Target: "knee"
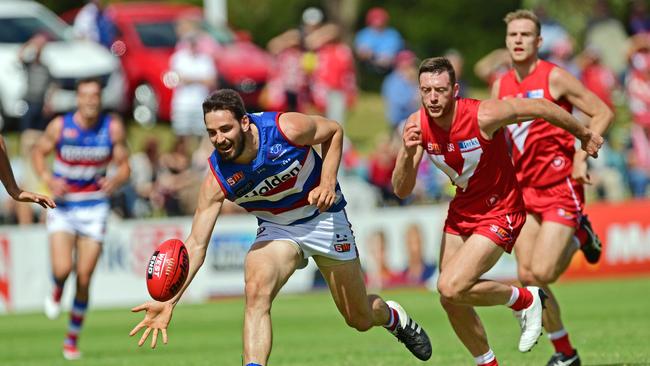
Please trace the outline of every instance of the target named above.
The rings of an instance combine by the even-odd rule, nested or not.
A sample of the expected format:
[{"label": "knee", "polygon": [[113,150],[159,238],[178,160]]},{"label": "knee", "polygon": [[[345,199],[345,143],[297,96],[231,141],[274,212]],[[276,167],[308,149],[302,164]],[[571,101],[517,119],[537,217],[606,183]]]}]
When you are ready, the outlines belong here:
[{"label": "knee", "polygon": [[54,269],[53,271],[53,275],[56,281],[59,281],[64,282],[69,276],[72,270],[71,266],[69,266],[71,267]]},{"label": "knee", "polygon": [[464,285],[458,281],[453,279],[450,277],[441,275],[438,282],[437,287],[441,297],[441,301],[455,303],[459,302],[462,298],[466,291],[466,286],[462,286]]},{"label": "knee", "polygon": [[543,285],[550,284],[556,282],[559,277],[561,273],[553,266],[538,266],[533,269],[533,274],[535,278],[538,283]]},{"label": "knee", "polygon": [[365,316],[360,314],[356,314],[352,316],[345,319],[348,326],[355,329],[360,332],[364,332],[368,330],[374,326],[373,322],[370,316]]},{"label": "knee", "polygon": [[537,285],[538,283],[537,279],[534,274],[533,271],[528,268],[520,267],[518,269],[518,278],[522,285],[526,286]]},{"label": "knee", "polygon": [[252,280],[246,282],[245,287],[245,295],[246,305],[247,309],[256,309],[260,310],[269,311],[271,306],[271,288],[260,281]]}]

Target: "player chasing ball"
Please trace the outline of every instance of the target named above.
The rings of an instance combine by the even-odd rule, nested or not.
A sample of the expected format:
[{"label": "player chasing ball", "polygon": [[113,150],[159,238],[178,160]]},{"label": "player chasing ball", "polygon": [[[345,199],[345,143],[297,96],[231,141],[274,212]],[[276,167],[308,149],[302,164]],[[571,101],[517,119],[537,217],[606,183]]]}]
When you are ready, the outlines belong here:
[{"label": "player chasing ball", "polygon": [[[209,160],[211,171],[203,181],[190,234],[185,242],[189,255],[189,276],[179,293],[167,302],[148,302],[134,308],[133,312],[146,311],[145,317],[130,332],[131,337],[144,328],[139,347],[152,335],[151,346],[155,348],[160,332],[164,343],[168,342],[167,329],[175,307],[204,261],[212,233],[224,200],[233,201],[257,217],[259,224],[256,238],[245,258],[245,310],[243,332],[243,361],[247,366],[266,365],[272,347],[271,306],[273,300],[294,271],[304,267],[308,257],[312,257],[328,284],[333,300],[348,325],[363,332],[374,326],[383,326],[401,342],[419,359],[426,360],[431,357],[431,345],[425,330],[413,320],[399,304],[367,294],[352,230],[344,209],[346,203],[336,178],[342,154],[343,128],[336,122],[322,117],[297,113],[247,113],[240,96],[234,90],[225,89],[215,92],[203,102],[204,119],[209,137],[215,149]],[[313,145],[321,145],[322,157],[314,150]]]},{"label": "player chasing ball", "polygon": [[392,180],[396,195],[403,198],[410,194],[415,185],[417,169],[425,152],[437,167],[447,174],[457,188],[455,197],[450,203],[441,245],[438,287],[441,302],[458,337],[475,359],[478,366],[498,366],[496,358],[488,343],[486,333],[473,306],[507,305],[518,313],[522,332],[519,343],[519,351],[526,352],[532,349],[541,333],[544,292],[537,287],[516,287],[481,278],[498,260],[504,252],[510,253],[526,219],[525,207],[507,147],[504,130],[507,125],[535,118],[542,118],[576,136],[587,154],[595,157],[603,141],[602,137],[581,125],[573,116],[550,101],[542,99],[477,100],[457,97],[459,89],[451,63],[443,57],[425,59],[419,67],[419,87],[423,107],[409,117],[404,127],[402,147],[399,152]]}]

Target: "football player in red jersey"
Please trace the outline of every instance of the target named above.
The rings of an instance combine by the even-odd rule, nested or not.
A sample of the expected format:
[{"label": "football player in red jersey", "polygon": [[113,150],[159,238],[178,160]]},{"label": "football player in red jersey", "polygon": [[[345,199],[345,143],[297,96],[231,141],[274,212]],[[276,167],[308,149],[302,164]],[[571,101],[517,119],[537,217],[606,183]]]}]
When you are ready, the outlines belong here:
[{"label": "football player in red jersey", "polygon": [[[582,212],[584,201],[583,183],[590,183],[586,162],[587,154],[583,151],[576,151],[574,137],[565,131],[549,124],[545,119],[531,119],[523,123],[508,126],[508,136],[511,141],[512,157],[518,180],[521,185],[528,218],[516,245],[519,280],[525,285],[534,285],[543,288],[549,299],[544,315],[544,326],[555,348],[555,353],[547,365],[578,365],[580,361],[577,352],[572,346],[561,320],[558,302],[549,288],[567,268],[574,253],[581,247],[589,263],[596,263],[600,256],[600,241],[595,235],[587,218]],[[603,134],[612,122],[613,114],[606,104],[567,71],[551,63],[538,58],[538,50],[542,42],[540,35],[540,23],[536,15],[526,9],[509,13],[504,19],[507,25],[506,44],[514,67],[493,84],[492,97],[504,100],[512,98],[533,98],[550,100],[571,113],[573,105],[590,117],[589,128],[597,134]]]},{"label": "football player in red jersey", "polygon": [[457,97],[458,88],[453,67],[446,58],[431,58],[423,61],[419,70],[419,85],[423,108],[409,116],[403,132],[403,143],[399,153],[392,181],[396,195],[403,198],[410,194],[415,184],[417,168],[425,151],[434,164],[448,175],[457,188],[455,197],[450,204],[441,246],[438,288],[442,304],[457,335],[473,356],[478,365],[497,365],[497,361],[487,341],[486,333],[473,306],[507,305],[518,312],[522,321],[522,332],[519,344],[520,352],[530,351],[541,334],[544,292],[537,287],[516,287],[481,278],[498,260],[504,252],[510,253],[526,218],[522,196],[507,149],[504,126],[533,118],[543,118],[568,131],[579,139],[586,153],[595,157],[603,141],[602,137],[583,126],[570,114],[553,103],[543,99],[477,100]]}]

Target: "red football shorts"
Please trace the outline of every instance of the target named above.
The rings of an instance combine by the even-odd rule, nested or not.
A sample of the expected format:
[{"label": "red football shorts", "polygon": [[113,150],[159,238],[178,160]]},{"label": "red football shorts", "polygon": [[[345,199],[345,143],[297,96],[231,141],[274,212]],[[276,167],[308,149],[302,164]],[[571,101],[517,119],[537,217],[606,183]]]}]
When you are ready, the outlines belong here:
[{"label": "red football shorts", "polygon": [[526,212],[522,211],[518,211],[512,213],[493,216],[486,216],[479,218],[469,218],[458,215],[449,215],[445,223],[444,231],[451,234],[469,237],[473,234],[479,234],[488,238],[501,247],[508,253],[510,253],[525,222],[526,218]]},{"label": "red football shorts", "polygon": [[522,187],[522,191],[527,213],[538,215],[542,221],[550,221],[559,223],[572,228],[578,228],[579,221],[584,205],[584,187],[573,179],[568,177],[556,185],[542,188],[526,187]]}]

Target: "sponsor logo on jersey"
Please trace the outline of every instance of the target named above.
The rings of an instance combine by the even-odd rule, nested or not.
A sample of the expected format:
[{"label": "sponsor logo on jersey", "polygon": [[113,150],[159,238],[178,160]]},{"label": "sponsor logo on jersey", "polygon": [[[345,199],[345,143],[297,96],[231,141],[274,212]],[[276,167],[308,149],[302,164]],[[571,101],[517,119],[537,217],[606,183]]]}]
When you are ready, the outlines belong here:
[{"label": "sponsor logo on jersey", "polygon": [[559,170],[561,170],[565,165],[565,159],[561,156],[556,156],[551,163],[551,165],[554,169]]},{"label": "sponsor logo on jersey", "polygon": [[573,214],[574,213],[568,212],[562,208],[558,208],[557,210],[557,214],[561,217],[568,220],[573,220],[577,217]]},{"label": "sponsor logo on jersey", "polygon": [[74,139],[78,137],[78,132],[76,129],[72,128],[65,128],[62,133],[63,138],[66,139]]},{"label": "sponsor logo on jersey", "polygon": [[476,148],[480,148],[480,143],[477,137],[468,140],[460,141],[458,144],[461,152],[465,152],[476,149]]},{"label": "sponsor logo on jersey", "polygon": [[110,148],[106,146],[76,146],[66,145],[61,148],[60,153],[62,158],[67,161],[80,161],[84,160],[93,161],[102,161],[108,158],[111,152]]},{"label": "sponsor logo on jersey", "polygon": [[349,243],[344,243],[340,244],[334,244],[334,249],[335,251],[340,253],[345,252],[349,252],[351,248],[351,244]]},{"label": "sponsor logo on jersey", "polygon": [[288,159],[284,159],[281,163],[283,164],[281,165],[286,165],[290,163],[293,160],[290,158],[286,158]]},{"label": "sponsor logo on jersey", "polygon": [[231,176],[226,179],[227,183],[231,186],[233,186],[243,179],[244,177],[243,171],[238,171]]},{"label": "sponsor logo on jersey", "polygon": [[287,169],[275,175],[267,177],[260,183],[250,191],[243,196],[243,198],[248,198],[260,195],[263,195],[277,187],[284,182],[292,178],[296,177],[299,173],[302,166],[298,161],[293,162]]},{"label": "sponsor logo on jersey", "polygon": [[344,234],[336,234],[335,238],[335,242],[339,243],[344,242],[350,241],[348,239],[348,235]]},{"label": "sponsor logo on jersey", "polygon": [[545,98],[544,97],[544,90],[542,89],[535,89],[526,92],[526,98],[537,99]]},{"label": "sponsor logo on jersey", "polygon": [[500,196],[496,194],[492,194],[486,201],[487,205],[490,206],[494,206],[498,201],[499,197]]},{"label": "sponsor logo on jersey", "polygon": [[275,144],[269,149],[268,158],[272,160],[273,161],[277,160],[278,158],[285,154],[287,150],[286,149],[282,149],[282,144]]},{"label": "sponsor logo on jersey", "polygon": [[496,234],[500,239],[508,242],[512,240],[512,237],[509,232],[505,229],[497,225],[492,224],[489,229]]},{"label": "sponsor logo on jersey", "polygon": [[429,153],[437,154],[441,154],[441,150],[439,144],[435,143],[428,143],[427,145],[427,149]]},{"label": "sponsor logo on jersey", "polygon": [[452,152],[455,151],[455,147],[453,143],[448,143],[447,146],[447,150],[448,152]]}]

